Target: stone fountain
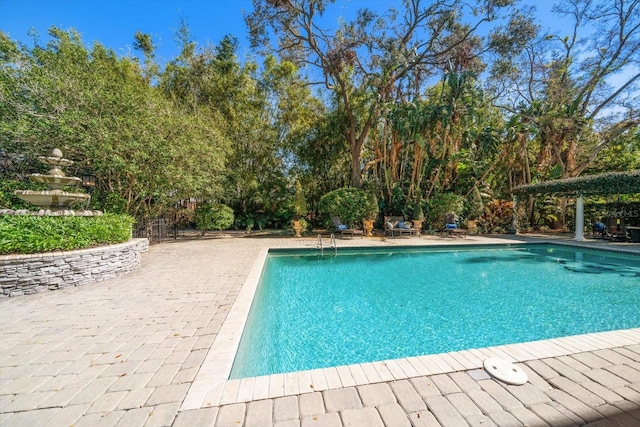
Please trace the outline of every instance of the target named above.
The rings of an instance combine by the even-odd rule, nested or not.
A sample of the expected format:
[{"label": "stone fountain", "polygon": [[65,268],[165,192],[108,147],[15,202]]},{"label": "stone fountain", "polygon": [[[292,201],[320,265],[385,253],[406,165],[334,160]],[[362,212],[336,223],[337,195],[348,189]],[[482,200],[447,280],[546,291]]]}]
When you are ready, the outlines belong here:
[{"label": "stone fountain", "polygon": [[[78,286],[121,276],[139,268],[141,263],[141,253],[148,249],[148,239],[135,238],[122,243],[111,244],[100,243],[90,247],[71,250],[56,250],[49,252],[32,254],[12,253],[0,256],[0,297],[23,295],[58,289],[68,286]],[[0,215],[69,216],[93,216],[102,215],[102,211],[82,210],[72,210],[79,205],[86,205],[90,200],[90,194],[63,191],[64,188],[75,186],[83,182],[78,177],[67,177],[61,169],[74,163],[64,158],[60,149],[54,149],[49,157],[42,156],[38,158],[42,163],[50,166],[48,174],[33,174],[29,175],[31,181],[45,184],[49,190],[41,191],[18,190],[13,193],[18,197],[41,208],[38,212],[23,210],[0,209]]]},{"label": "stone fountain", "polygon": [[50,156],[42,156],[38,157],[40,162],[49,166],[51,170],[46,174],[31,174],[29,176],[32,181],[45,184],[49,189],[43,191],[21,190],[17,190],[13,193],[21,199],[29,203],[42,208],[37,212],[31,212],[24,210],[2,213],[46,215],[74,216],[88,216],[101,215],[103,212],[88,210],[72,210],[81,203],[87,204],[91,197],[89,194],[81,193],[74,193],[63,191],[62,188],[70,186],[76,186],[82,182],[81,178],[73,177],[67,177],[62,170],[62,167],[73,165],[73,161],[63,158],[62,152],[58,149],[54,149]]}]

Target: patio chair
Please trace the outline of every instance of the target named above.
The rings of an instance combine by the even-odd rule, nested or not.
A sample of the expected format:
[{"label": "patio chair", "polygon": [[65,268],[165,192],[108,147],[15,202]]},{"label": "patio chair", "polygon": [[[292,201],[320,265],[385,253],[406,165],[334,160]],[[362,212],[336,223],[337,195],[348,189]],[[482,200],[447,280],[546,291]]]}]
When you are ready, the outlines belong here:
[{"label": "patio chair", "polygon": [[616,218],[608,218],[607,225],[607,232],[605,238],[614,241],[628,241],[627,231],[624,223],[624,219]]},{"label": "patio chair", "polygon": [[592,236],[594,239],[597,238],[603,239],[605,238],[607,233],[605,224],[603,222],[599,221],[595,221],[592,225]]},{"label": "patio chair", "polygon": [[343,224],[339,216],[334,216],[332,219],[337,233],[339,232],[343,240],[347,235],[351,240],[354,235],[358,235],[362,238],[363,234],[364,234],[363,230],[356,229],[350,228],[347,225]]},{"label": "patio chair", "polygon": [[390,235],[388,236],[394,237],[406,235],[407,236],[411,236],[415,235],[420,236],[420,230],[413,228],[413,225],[411,221],[405,221],[403,216],[384,216],[385,224],[385,235]]},{"label": "patio chair", "polygon": [[451,237],[459,236],[464,238],[468,235],[468,231],[463,229],[459,228],[457,221],[457,215],[453,212],[448,212],[445,216],[445,225],[442,231],[446,236]]}]

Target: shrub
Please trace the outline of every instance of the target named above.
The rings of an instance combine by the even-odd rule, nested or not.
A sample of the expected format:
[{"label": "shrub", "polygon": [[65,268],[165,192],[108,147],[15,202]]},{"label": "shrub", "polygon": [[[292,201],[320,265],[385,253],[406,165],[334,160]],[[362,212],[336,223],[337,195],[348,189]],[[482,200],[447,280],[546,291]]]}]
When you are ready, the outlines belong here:
[{"label": "shrub", "polygon": [[366,218],[375,211],[377,214],[377,199],[373,198],[364,190],[353,188],[342,188],[328,193],[322,196],[319,202],[318,207],[320,212],[327,215],[330,223],[331,218],[335,216],[339,216],[343,223],[352,226],[360,223],[363,218]]},{"label": "shrub", "polygon": [[379,207],[377,198],[374,193],[369,193],[367,197],[368,197],[367,206],[367,211],[365,214],[364,218],[372,220],[375,220],[378,215],[379,211]]},{"label": "shrub", "polygon": [[430,198],[427,202],[427,213],[425,217],[426,222],[429,228],[433,230],[443,229],[445,222],[444,218],[446,213],[453,212],[458,215],[462,212],[464,205],[464,197],[453,193],[443,193]]},{"label": "shrub", "polygon": [[64,250],[80,249],[103,244],[109,244],[125,242],[131,238],[131,232],[134,219],[127,215],[106,214],[101,216],[84,217],[78,216],[51,216],[7,215],[0,216],[0,254],[7,254],[18,253],[23,254]]},{"label": "shrub", "polygon": [[411,211],[407,198],[402,190],[399,186],[394,186],[392,190],[391,197],[389,203],[388,209],[385,209],[385,212],[389,214],[400,215],[404,216],[408,215]]},{"label": "shrub", "polygon": [[197,206],[195,213],[195,218],[196,228],[202,230],[203,230],[203,236],[207,230],[222,230],[227,229],[233,225],[234,221],[234,214],[233,209],[226,205],[219,203],[202,203]]},{"label": "shrub", "polygon": [[467,219],[476,220],[483,214],[484,210],[481,194],[477,186],[474,186],[472,190],[471,195],[469,202],[467,215]]},{"label": "shrub", "polygon": [[38,183],[29,183],[13,180],[0,180],[0,209],[8,209],[19,210],[23,209],[30,210],[38,210],[38,208],[23,200],[17,197],[14,193],[15,190],[32,190],[37,191],[46,189],[46,186]]},{"label": "shrub", "polygon": [[494,200],[487,203],[484,215],[478,220],[478,227],[482,229],[484,232],[493,233],[505,233],[512,230],[513,214],[513,202],[502,200]]},{"label": "shrub", "polygon": [[175,210],[174,213],[176,223],[183,227],[189,227],[194,221],[195,217],[195,213],[193,209],[190,209],[181,207]]},{"label": "shrub", "polygon": [[105,198],[104,202],[103,209],[106,212],[120,214],[127,212],[127,201],[120,195],[116,193],[108,193]]},{"label": "shrub", "polygon": [[513,193],[519,197],[538,194],[571,195],[606,194],[635,194],[640,192],[640,170],[634,170],[622,172],[612,172],[594,175],[572,178],[551,180],[535,184],[520,186],[513,189]]},{"label": "shrub", "polygon": [[425,218],[423,209],[422,204],[422,194],[420,189],[418,188],[416,191],[416,201],[413,207],[412,219],[419,220],[424,220]]},{"label": "shrub", "polygon": [[294,200],[294,219],[299,219],[307,214],[307,206],[304,193],[301,185],[299,181],[296,181]]}]

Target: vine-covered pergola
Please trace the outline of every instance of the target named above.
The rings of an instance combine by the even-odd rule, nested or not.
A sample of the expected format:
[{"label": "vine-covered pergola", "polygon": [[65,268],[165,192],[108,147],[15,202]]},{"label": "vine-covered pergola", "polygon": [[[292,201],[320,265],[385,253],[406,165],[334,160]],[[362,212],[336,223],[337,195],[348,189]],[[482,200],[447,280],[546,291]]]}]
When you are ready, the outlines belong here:
[{"label": "vine-covered pergola", "polygon": [[[640,170],[622,172],[613,172],[573,178],[554,180],[533,184],[515,187],[512,192],[514,199],[514,213],[515,213],[518,198],[543,194],[568,197],[576,197],[575,240],[583,240],[584,218],[584,204],[583,197],[589,195],[607,195],[640,194]],[[517,230],[517,215],[514,214],[514,228]]]}]

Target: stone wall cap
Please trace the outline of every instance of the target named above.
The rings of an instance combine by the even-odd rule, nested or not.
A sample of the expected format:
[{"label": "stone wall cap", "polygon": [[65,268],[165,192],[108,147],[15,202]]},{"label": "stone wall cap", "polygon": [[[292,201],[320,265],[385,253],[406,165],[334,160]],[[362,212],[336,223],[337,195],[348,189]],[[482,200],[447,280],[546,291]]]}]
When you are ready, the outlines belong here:
[{"label": "stone wall cap", "polygon": [[32,259],[49,259],[58,257],[63,255],[68,256],[87,254],[100,251],[107,249],[119,250],[117,249],[132,246],[141,245],[148,246],[148,238],[133,238],[125,242],[107,245],[103,245],[82,249],[77,249],[69,251],[64,251],[60,250],[48,252],[29,254],[16,254],[0,255],[0,261],[10,261]]}]

